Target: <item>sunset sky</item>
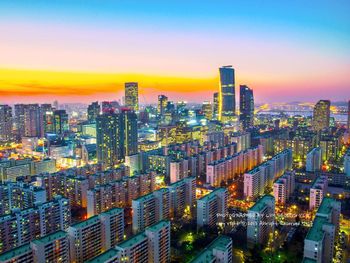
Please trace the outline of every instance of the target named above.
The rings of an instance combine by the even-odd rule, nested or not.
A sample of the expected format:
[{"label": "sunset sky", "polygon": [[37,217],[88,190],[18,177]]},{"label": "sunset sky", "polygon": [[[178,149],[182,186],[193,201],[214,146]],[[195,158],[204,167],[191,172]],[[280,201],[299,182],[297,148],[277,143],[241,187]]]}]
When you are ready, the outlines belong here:
[{"label": "sunset sky", "polygon": [[350,98],[350,0],[326,1],[212,1],[149,1],[35,0],[18,1],[14,0],[2,0],[0,4],[0,103],[29,102],[50,102],[56,99],[68,102],[87,102],[95,100],[120,99],[123,94],[123,86],[126,81],[139,81],[141,103],[155,102],[157,94],[165,94],[174,100],[202,101],[212,99],[212,93],[218,89],[218,67],[232,64],[236,71],[236,84],[245,84],[253,89],[257,102],[306,101],[315,101],[319,99],[345,100]]}]

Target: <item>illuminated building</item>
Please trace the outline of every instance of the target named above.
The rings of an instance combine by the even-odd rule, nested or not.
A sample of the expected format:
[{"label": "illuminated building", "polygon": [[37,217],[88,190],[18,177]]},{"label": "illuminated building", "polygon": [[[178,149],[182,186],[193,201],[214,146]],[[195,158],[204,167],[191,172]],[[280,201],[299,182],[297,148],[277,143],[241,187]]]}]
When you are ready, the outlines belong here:
[{"label": "illuminated building", "polygon": [[17,160],[12,159],[5,161],[1,162],[2,164],[0,167],[0,178],[3,184],[6,181],[10,181],[15,182],[17,177],[25,177],[31,175],[31,169],[32,163],[31,159]]},{"label": "illuminated building", "polygon": [[109,262],[107,263],[118,262],[126,262],[130,263],[147,262],[154,262],[165,263],[170,261],[170,221],[162,221],[158,223],[149,227],[143,232],[138,234],[116,246],[116,247],[109,250],[99,256],[86,262],[88,263]]},{"label": "illuminated building", "polygon": [[322,150],[322,159],[323,161],[327,161],[331,160],[332,161],[336,160],[339,154],[341,146],[340,136],[334,135],[321,135],[320,142],[320,147]]},{"label": "illuminated building", "polygon": [[265,195],[258,200],[257,200],[255,204],[248,210],[247,219],[247,240],[248,246],[252,247],[255,245],[263,245],[268,243],[269,237],[274,231],[275,206],[275,200],[273,196],[269,195]]},{"label": "illuminated building", "polygon": [[228,193],[227,189],[223,188],[217,188],[210,193],[197,200],[197,226],[200,227],[207,226],[212,227],[216,227],[218,223],[224,223],[227,210],[227,203]]},{"label": "illuminated building", "polygon": [[11,212],[14,208],[20,209],[24,209],[32,207],[37,203],[42,203],[47,202],[45,189],[20,182],[8,182],[0,185],[0,215],[7,214]]},{"label": "illuminated building", "polygon": [[138,83],[136,82],[129,82],[125,83],[125,106],[137,112],[139,109],[138,89]]},{"label": "illuminated building", "polygon": [[99,115],[101,111],[101,107],[97,101],[95,102],[94,102],[87,106],[89,107],[87,109],[88,121],[91,123],[96,122],[96,119],[98,115]]},{"label": "illuminated building", "polygon": [[159,95],[158,98],[158,100],[157,113],[160,118],[162,118],[166,111],[166,109],[168,102],[168,97],[164,95]]},{"label": "illuminated building", "polygon": [[170,161],[170,182],[173,183],[174,183],[188,176],[188,170],[189,172],[188,165],[188,159],[178,159],[180,160],[176,160]]},{"label": "illuminated building", "polygon": [[113,166],[121,160],[123,156],[123,147],[120,136],[120,131],[121,127],[120,122],[120,116],[114,113],[105,113],[98,116],[96,120],[97,138],[97,156],[98,162],[108,167]]},{"label": "illuminated building", "polygon": [[130,110],[122,110],[120,117],[121,121],[119,130],[120,134],[121,142],[121,146],[123,147],[123,151],[122,155],[123,159],[126,155],[133,155],[138,153],[138,141],[137,120],[137,116],[135,112]]},{"label": "illuminated building", "polygon": [[232,262],[232,240],[229,236],[220,235],[203,250],[190,262],[192,263],[215,262]]},{"label": "illuminated building", "polygon": [[272,187],[274,180],[283,175],[286,171],[291,169],[292,163],[292,153],[291,149],[287,149],[276,155],[269,160],[261,164],[248,172],[244,173],[244,195],[246,198],[253,199],[260,196],[264,193],[266,187]]},{"label": "illuminated building", "polygon": [[320,176],[316,178],[312,185],[310,189],[309,205],[309,209],[312,210],[317,209],[320,205],[327,192],[328,186],[328,181],[327,176]]},{"label": "illuminated building", "polygon": [[132,208],[133,212],[132,217],[133,224],[132,225],[133,233],[137,233],[143,231],[147,227],[152,225],[164,219],[170,218],[170,192],[168,188],[163,188],[148,194],[140,197],[132,201]]},{"label": "illuminated building", "polygon": [[102,226],[102,234],[103,250],[106,250],[111,248],[122,242],[124,237],[124,209],[120,208],[113,208],[100,214],[98,216],[100,219]]},{"label": "illuminated building", "polygon": [[233,142],[237,144],[237,152],[239,152],[247,149],[251,147],[251,134],[248,132],[236,132],[230,134],[229,141],[231,143]]},{"label": "illuminated building", "polygon": [[318,171],[321,169],[322,161],[322,149],[319,147],[315,147],[317,148],[313,148],[307,155],[306,160],[306,171],[309,172],[313,172]]},{"label": "illuminated building", "polygon": [[243,130],[250,128],[254,125],[254,103],[253,90],[248,87],[245,85],[240,85],[240,120],[242,124]]},{"label": "illuminated building", "polygon": [[227,182],[227,181],[244,172],[251,169],[262,162],[263,153],[262,146],[257,146],[238,153],[221,158],[219,160],[213,161],[207,164],[206,169],[206,182],[215,187],[219,187],[222,182]]},{"label": "illuminated building", "polygon": [[65,231],[71,222],[69,201],[65,198],[57,197],[52,201],[37,204],[33,207],[22,210],[18,209],[13,210],[12,213],[0,216],[0,232],[4,234],[1,235],[0,249],[0,253],[10,250],[14,248],[28,243],[32,240],[60,230]]},{"label": "illuminated building", "polygon": [[126,155],[125,158],[125,164],[130,170],[130,175],[132,175],[140,173],[142,168],[142,164],[141,155],[138,153],[131,155]]},{"label": "illuminated building", "polygon": [[348,113],[347,128],[349,132],[350,130],[350,99],[348,102]]},{"label": "illuminated building", "polygon": [[276,203],[281,204],[285,204],[294,191],[295,187],[295,172],[293,171],[286,171],[285,173],[274,182],[273,189],[273,193]]},{"label": "illuminated building", "polygon": [[219,144],[219,146],[223,146],[225,142],[225,137],[224,132],[220,131],[210,131],[203,135],[203,142],[214,142]]},{"label": "illuminated building", "polygon": [[41,126],[40,119],[41,121],[40,114],[40,108],[38,104],[29,104],[24,106],[24,136],[33,137],[41,137]]},{"label": "illuminated building", "polygon": [[106,185],[99,185],[94,188],[87,191],[87,214],[88,218],[92,217],[92,216],[100,214],[100,213],[105,211],[111,209],[113,204],[112,201],[112,185],[108,184]]},{"label": "illuminated building", "polygon": [[12,124],[13,126],[12,117],[12,109],[10,106],[6,105],[0,105],[0,141],[7,141],[12,139]]},{"label": "illuminated building", "polygon": [[185,209],[189,208],[190,209],[191,209],[195,202],[196,198],[196,178],[194,177],[188,177],[186,178],[169,185],[168,187],[170,191],[171,206],[171,217],[180,217],[184,215]]},{"label": "illuminated building", "polygon": [[235,102],[235,76],[234,69],[230,66],[226,66],[219,68],[220,78],[219,103],[219,119],[223,122],[225,122],[231,120],[235,114],[236,105]]},{"label": "illuminated building", "polygon": [[63,231],[56,232],[36,240],[34,240],[29,244],[33,252],[33,262],[70,262],[69,251],[69,246],[67,233]]},{"label": "illuminated building", "polygon": [[16,131],[17,136],[20,138],[25,135],[24,128],[24,111],[25,105],[23,104],[16,104],[14,105],[15,113],[15,117],[14,119]]},{"label": "illuminated building", "polygon": [[68,121],[68,115],[65,110],[57,110],[55,111],[54,112],[54,133],[61,135],[65,132],[69,130]]},{"label": "illuminated building", "polygon": [[335,243],[338,237],[339,229],[339,219],[341,208],[341,203],[331,198],[325,197],[317,211],[316,216],[314,220],[311,228],[310,228],[304,241],[304,263],[307,260],[313,260],[313,262],[322,263],[328,263],[333,262],[334,248]]},{"label": "illuminated building", "polygon": [[69,262],[69,246],[67,237],[67,233],[63,231],[59,231],[35,240],[34,240],[29,244],[24,245],[13,249],[0,255],[0,262],[7,263],[12,263],[16,262],[20,263],[43,262]]},{"label": "illuminated building", "polygon": [[67,231],[69,236],[70,250],[71,261],[73,262],[80,263],[84,262],[102,253],[103,249],[102,244],[103,244],[102,229],[102,225],[99,217],[95,216],[88,219],[70,226]]},{"label": "illuminated building", "polygon": [[202,110],[204,114],[206,119],[211,120],[213,117],[213,108],[210,102],[208,101],[204,101],[202,104]]},{"label": "illuminated building", "polygon": [[217,92],[216,91],[213,95],[213,116],[216,120],[218,118],[219,110],[219,93]]},{"label": "illuminated building", "polygon": [[346,175],[350,177],[350,150],[348,150],[344,156],[344,172]]},{"label": "illuminated building", "polygon": [[319,131],[324,129],[328,129],[330,125],[330,104],[331,104],[329,100],[321,100],[317,102],[318,103],[314,106],[313,117],[313,128],[315,131]]},{"label": "illuminated building", "polygon": [[43,119],[40,121],[42,125],[41,129],[41,135],[44,136],[48,133],[53,133],[54,131],[54,118],[53,109],[51,104],[41,104],[40,107],[40,117]]}]

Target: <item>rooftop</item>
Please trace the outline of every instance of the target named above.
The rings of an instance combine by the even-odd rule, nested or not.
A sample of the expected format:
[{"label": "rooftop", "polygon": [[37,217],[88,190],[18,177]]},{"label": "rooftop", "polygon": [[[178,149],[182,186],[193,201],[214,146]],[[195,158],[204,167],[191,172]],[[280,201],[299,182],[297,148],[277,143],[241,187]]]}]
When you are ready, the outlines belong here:
[{"label": "rooftop", "polygon": [[143,241],[143,240],[147,240],[147,237],[144,232],[142,232],[123,242],[117,245],[116,248],[121,248],[123,249],[134,246],[134,245],[139,243]]},{"label": "rooftop", "polygon": [[332,224],[328,223],[327,219],[323,217],[316,216],[313,222],[313,224],[311,228],[309,230],[305,239],[311,240],[317,242],[321,241],[325,233],[324,232],[322,228],[323,228],[323,225],[330,225]]},{"label": "rooftop", "polygon": [[67,236],[67,233],[63,231],[59,231],[54,233],[53,233],[36,240],[33,240],[32,243],[37,244],[46,244],[50,242]]},{"label": "rooftop", "polygon": [[257,201],[249,210],[249,211],[258,212],[262,210],[265,206],[267,202],[274,201],[274,197],[271,195],[265,195],[258,200]]},{"label": "rooftop", "polygon": [[338,203],[335,199],[328,197],[324,197],[319,208],[318,207],[317,213],[324,214],[330,214],[333,208],[332,204]]},{"label": "rooftop", "polygon": [[0,262],[8,261],[9,260],[18,256],[31,252],[32,250],[29,244],[28,244],[15,248],[0,255]]},{"label": "rooftop", "polygon": [[146,232],[147,230],[152,231],[157,231],[165,227],[170,227],[170,221],[166,220],[163,220],[151,226],[146,228]]},{"label": "rooftop", "polygon": [[208,194],[204,196],[197,200],[205,201],[209,201],[216,197],[216,193],[224,192],[228,191],[224,188],[218,188],[214,190]]},{"label": "rooftop", "polygon": [[115,257],[118,255],[118,251],[116,249],[112,248],[108,250],[96,257],[91,259],[91,260],[85,262],[88,263],[102,263]]},{"label": "rooftop", "polygon": [[92,224],[94,224],[98,222],[99,222],[99,220],[98,215],[94,215],[96,216],[93,216],[85,220],[74,224],[69,227],[78,228],[83,228]]}]

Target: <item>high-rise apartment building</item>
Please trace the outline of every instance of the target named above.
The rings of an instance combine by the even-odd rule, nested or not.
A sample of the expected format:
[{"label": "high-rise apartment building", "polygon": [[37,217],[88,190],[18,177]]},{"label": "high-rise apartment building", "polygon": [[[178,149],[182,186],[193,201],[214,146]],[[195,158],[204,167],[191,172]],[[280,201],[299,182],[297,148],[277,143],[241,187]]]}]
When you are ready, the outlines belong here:
[{"label": "high-rise apartment building", "polygon": [[286,171],[285,173],[274,182],[273,189],[273,194],[275,198],[276,203],[281,204],[285,204],[286,202],[294,191],[295,187],[295,172],[293,171]]},{"label": "high-rise apartment building", "polygon": [[227,210],[227,203],[228,193],[227,189],[223,188],[217,188],[210,193],[197,200],[197,226],[200,227],[204,226],[215,227],[219,223],[224,223]]},{"label": "high-rise apartment building", "polygon": [[40,108],[38,104],[29,104],[24,106],[24,136],[31,137],[40,137],[41,135],[41,113]]},{"label": "high-rise apartment building", "polygon": [[220,79],[219,102],[219,120],[223,121],[224,122],[231,120],[235,114],[236,107],[235,100],[235,74],[234,69],[230,66],[224,66],[220,68],[219,67]]},{"label": "high-rise apartment building", "polygon": [[315,179],[310,189],[309,205],[309,209],[312,210],[317,209],[320,205],[323,199],[326,195],[328,187],[328,180],[327,176],[325,176],[321,175]]},{"label": "high-rise apartment building", "polygon": [[0,141],[6,141],[11,140],[12,136],[13,121],[12,118],[12,108],[8,105],[0,105]]},{"label": "high-rise apartment building", "polygon": [[136,82],[129,82],[125,83],[125,106],[137,112],[139,109],[138,89],[138,83]]},{"label": "high-rise apartment building", "polygon": [[330,108],[331,102],[328,100],[321,100],[317,102],[318,103],[314,106],[313,117],[313,127],[315,131],[319,131],[324,129],[328,129],[330,125]]},{"label": "high-rise apartment building", "polygon": [[306,161],[306,171],[309,172],[313,172],[321,170],[322,160],[322,149],[319,147],[315,147],[307,154]]},{"label": "high-rise apartment building", "polygon": [[261,198],[248,210],[247,221],[247,238],[248,246],[252,246],[261,244],[265,244],[269,241],[270,236],[274,231],[275,204],[275,200],[273,196],[269,195],[266,195]]},{"label": "high-rise apartment building", "polygon": [[251,128],[254,124],[254,103],[253,90],[248,87],[245,85],[240,85],[240,120],[244,131],[245,129]]},{"label": "high-rise apartment building", "polygon": [[120,137],[122,141],[123,149],[123,158],[127,155],[133,155],[138,153],[138,139],[137,120],[137,116],[135,112],[131,110],[123,110],[120,115],[121,122],[120,133]]}]

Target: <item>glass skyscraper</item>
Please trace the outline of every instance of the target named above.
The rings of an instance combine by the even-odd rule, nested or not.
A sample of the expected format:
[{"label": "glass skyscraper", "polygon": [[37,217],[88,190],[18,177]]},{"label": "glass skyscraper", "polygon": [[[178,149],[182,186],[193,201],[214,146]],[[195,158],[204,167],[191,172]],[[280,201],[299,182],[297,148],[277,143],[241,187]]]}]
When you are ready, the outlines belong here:
[{"label": "glass skyscraper", "polygon": [[235,101],[235,76],[234,69],[230,66],[224,66],[220,68],[219,67],[220,79],[219,102],[219,119],[224,122],[232,119],[232,118],[235,114],[235,110],[236,106]]},{"label": "glass skyscraper", "polygon": [[254,105],[253,90],[248,87],[245,85],[240,85],[240,120],[242,124],[243,129],[245,130],[253,126],[254,118]]},{"label": "glass skyscraper", "polygon": [[128,82],[126,83],[125,84],[125,106],[135,111],[137,111],[139,110],[138,91],[138,83],[136,82]]}]

